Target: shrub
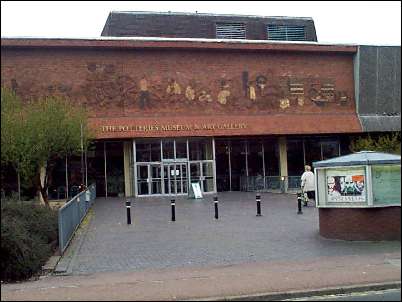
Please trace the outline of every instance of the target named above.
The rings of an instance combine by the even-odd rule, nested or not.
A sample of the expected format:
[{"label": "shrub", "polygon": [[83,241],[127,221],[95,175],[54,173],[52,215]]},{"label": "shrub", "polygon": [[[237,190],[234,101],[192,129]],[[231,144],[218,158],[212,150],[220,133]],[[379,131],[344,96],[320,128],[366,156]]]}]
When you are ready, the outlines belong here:
[{"label": "shrub", "polygon": [[401,153],[401,132],[395,132],[387,134],[381,134],[374,138],[369,134],[366,136],[361,136],[356,138],[352,140],[349,147],[352,152],[356,152],[364,150],[374,151],[399,154]]},{"label": "shrub", "polygon": [[11,201],[5,202],[1,202],[1,279],[6,281],[26,279],[40,272],[42,266],[52,254],[57,237],[57,212],[49,208],[31,203]]}]

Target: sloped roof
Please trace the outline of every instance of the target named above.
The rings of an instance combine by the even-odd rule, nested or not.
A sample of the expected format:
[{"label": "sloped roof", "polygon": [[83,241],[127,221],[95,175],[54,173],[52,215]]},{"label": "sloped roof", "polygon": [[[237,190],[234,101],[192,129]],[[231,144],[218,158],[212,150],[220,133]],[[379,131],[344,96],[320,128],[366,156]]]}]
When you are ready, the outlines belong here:
[{"label": "sloped roof", "polygon": [[215,24],[221,22],[238,23],[243,23],[247,26],[246,33],[247,39],[254,40],[267,39],[265,26],[268,24],[275,25],[300,26],[305,29],[305,41],[317,41],[317,37],[313,18],[307,17],[281,17],[277,16],[273,17],[266,16],[244,15],[214,14],[167,12],[119,11],[111,11],[105,23],[101,36],[128,37],[164,37],[187,38],[216,38],[215,28]]},{"label": "sloped roof", "polygon": [[313,162],[313,167],[320,167],[343,166],[363,165],[386,164],[400,164],[401,160],[401,156],[392,154],[372,151],[361,151],[355,153],[326,160],[321,161]]}]

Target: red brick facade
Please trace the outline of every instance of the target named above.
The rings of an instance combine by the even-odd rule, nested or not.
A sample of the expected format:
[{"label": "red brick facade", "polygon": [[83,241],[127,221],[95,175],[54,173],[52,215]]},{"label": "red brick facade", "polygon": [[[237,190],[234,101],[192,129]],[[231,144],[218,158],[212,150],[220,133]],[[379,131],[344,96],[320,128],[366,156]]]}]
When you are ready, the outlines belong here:
[{"label": "red brick facade", "polygon": [[24,98],[58,95],[68,98],[73,105],[89,108],[91,125],[96,129],[98,138],[249,135],[330,133],[350,133],[361,132],[361,127],[357,117],[354,98],[353,55],[355,48],[344,46],[281,44],[174,42],[77,40],[2,40],[1,69],[1,85],[10,87]]},{"label": "red brick facade", "polygon": [[326,238],[348,240],[368,240],[372,241],[391,240],[400,240],[401,236],[401,209],[399,205],[394,207],[370,208],[319,208],[319,223],[320,235]]}]

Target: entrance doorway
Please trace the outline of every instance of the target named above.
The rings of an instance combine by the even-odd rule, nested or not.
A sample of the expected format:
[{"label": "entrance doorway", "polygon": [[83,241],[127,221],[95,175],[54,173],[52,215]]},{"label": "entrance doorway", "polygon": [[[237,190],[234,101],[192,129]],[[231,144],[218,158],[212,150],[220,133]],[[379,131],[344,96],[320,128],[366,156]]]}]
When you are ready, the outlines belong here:
[{"label": "entrance doorway", "polygon": [[136,196],[163,195],[188,195],[191,182],[199,182],[203,193],[211,193],[216,192],[215,175],[214,144],[213,139],[207,138],[202,138],[186,139],[181,138],[177,139],[143,139],[135,140],[133,145],[134,155],[134,188]]},{"label": "entrance doorway", "polygon": [[164,194],[171,195],[176,195],[187,194],[188,190],[188,182],[187,163],[173,163],[165,164],[164,162],[163,167],[164,190]]},{"label": "entrance doorway", "polygon": [[198,161],[196,162],[190,162],[190,181],[193,182],[200,182],[201,189],[204,193],[213,192],[214,192],[214,177],[213,166],[214,162],[206,161]]},{"label": "entrance doorway", "polygon": [[160,164],[141,164],[137,166],[137,181],[138,195],[149,195],[162,194],[162,179],[161,168]]}]

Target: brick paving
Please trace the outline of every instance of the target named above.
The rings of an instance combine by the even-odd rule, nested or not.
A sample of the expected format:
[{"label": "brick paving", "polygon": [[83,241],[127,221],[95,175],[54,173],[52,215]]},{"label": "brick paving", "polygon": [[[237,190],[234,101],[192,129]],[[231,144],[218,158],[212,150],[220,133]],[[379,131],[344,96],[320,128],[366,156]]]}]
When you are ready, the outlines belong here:
[{"label": "brick paving", "polygon": [[90,274],[100,272],[127,272],[148,269],[176,268],[193,266],[198,267],[217,265],[229,265],[267,261],[288,261],[330,256],[367,255],[379,253],[400,253],[400,242],[355,242],[323,239],[318,232],[318,209],[312,206],[303,207],[303,215],[297,215],[296,195],[292,194],[262,193],[262,217],[256,217],[255,193],[228,192],[219,194],[219,220],[215,220],[212,196],[197,200],[180,197],[176,198],[176,222],[170,221],[171,216],[170,198],[155,197],[145,198],[136,198],[132,207],[132,225],[126,225],[125,198],[97,198],[90,221],[83,232],[79,232],[71,246],[75,254],[70,264],[69,269],[73,275]]}]

